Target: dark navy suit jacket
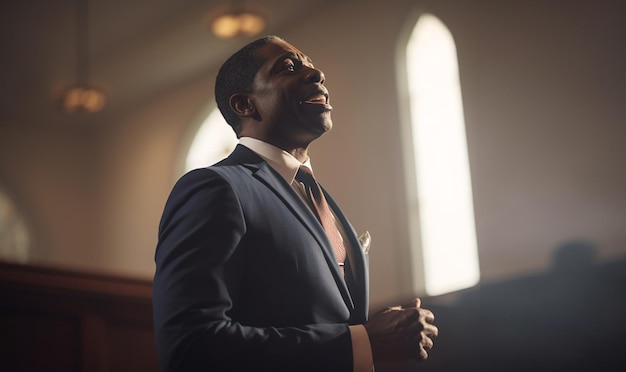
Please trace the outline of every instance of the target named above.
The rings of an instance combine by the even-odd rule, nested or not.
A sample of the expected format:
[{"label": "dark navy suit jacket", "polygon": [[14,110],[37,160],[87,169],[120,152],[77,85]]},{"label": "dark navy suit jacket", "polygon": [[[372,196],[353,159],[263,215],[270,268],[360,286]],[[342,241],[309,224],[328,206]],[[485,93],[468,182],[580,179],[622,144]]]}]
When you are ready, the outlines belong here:
[{"label": "dark navy suit jacket", "polygon": [[292,187],[265,161],[246,147],[239,145],[228,158],[211,167],[192,171],[181,178],[174,187],[166,204],[160,225],[153,290],[154,323],[159,359],[165,371],[207,370],[212,371],[352,371],[352,348],[348,325],[366,323],[368,308],[368,276],[366,259],[354,230],[330,196],[326,194],[330,206],[343,225],[351,247],[348,253],[345,278],[340,273],[331,244],[319,222]]}]

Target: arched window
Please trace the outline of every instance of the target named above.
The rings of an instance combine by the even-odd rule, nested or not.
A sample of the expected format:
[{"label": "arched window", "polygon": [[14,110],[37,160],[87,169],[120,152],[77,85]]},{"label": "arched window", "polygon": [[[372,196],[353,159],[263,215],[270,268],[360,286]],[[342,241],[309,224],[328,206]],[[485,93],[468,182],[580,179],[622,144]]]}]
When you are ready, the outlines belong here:
[{"label": "arched window", "polygon": [[[408,174],[415,178],[407,183],[413,187],[409,215],[411,230],[415,230],[412,239],[414,287],[431,295],[443,294],[475,285],[479,279],[479,273],[472,190],[456,47],[450,31],[438,18],[429,14],[421,14],[412,30],[405,50],[406,78],[401,83],[407,82],[410,141],[407,163],[414,167]],[[423,273],[423,277],[418,277],[417,273]]]},{"label": "arched window", "polygon": [[30,237],[28,229],[24,220],[20,214],[14,202],[4,193],[0,189],[0,260],[23,263],[27,262],[30,257]]},{"label": "arched window", "polygon": [[192,140],[185,162],[185,171],[189,171],[196,168],[200,168],[209,166],[225,158],[233,150],[237,143],[237,139],[233,130],[226,122],[218,109],[213,109],[200,126]]}]

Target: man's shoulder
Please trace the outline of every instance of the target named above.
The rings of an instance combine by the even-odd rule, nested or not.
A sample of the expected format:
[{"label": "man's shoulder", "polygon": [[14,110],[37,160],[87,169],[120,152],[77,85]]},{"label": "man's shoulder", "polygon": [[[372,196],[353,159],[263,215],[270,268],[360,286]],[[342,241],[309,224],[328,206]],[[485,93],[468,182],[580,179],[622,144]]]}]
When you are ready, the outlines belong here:
[{"label": "man's shoulder", "polygon": [[228,158],[220,162],[208,167],[195,169],[188,172],[181,177],[174,186],[173,191],[186,192],[202,189],[219,187],[221,185],[230,184],[233,188],[237,185],[249,183],[248,179],[252,172],[250,167]]},{"label": "man's shoulder", "polygon": [[254,181],[254,176],[260,169],[269,168],[269,166],[264,160],[251,150],[243,146],[238,146],[228,157],[213,165],[206,167],[192,170],[183,175],[177,182],[173,189],[173,193],[182,193],[197,192],[202,190],[226,187],[235,191],[242,189],[248,190],[258,186],[258,183]]},{"label": "man's shoulder", "polygon": [[178,182],[183,184],[200,182],[216,178],[223,178],[229,174],[245,173],[244,161],[250,158],[250,150],[242,146],[238,146],[229,156],[214,164],[206,167],[194,169],[188,172],[181,177]]}]

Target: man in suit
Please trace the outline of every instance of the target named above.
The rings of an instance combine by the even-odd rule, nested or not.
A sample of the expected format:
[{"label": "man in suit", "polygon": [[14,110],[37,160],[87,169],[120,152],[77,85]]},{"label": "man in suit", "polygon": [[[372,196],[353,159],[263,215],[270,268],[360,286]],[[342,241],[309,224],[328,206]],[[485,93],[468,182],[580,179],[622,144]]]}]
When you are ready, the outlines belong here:
[{"label": "man in suit", "polygon": [[[418,298],[409,305],[392,307],[368,319],[368,275],[366,257],[354,230],[331,197],[306,176],[312,174],[307,149],[313,141],[332,128],[331,110],[322,72],[300,51],[280,38],[271,36],[250,43],[228,59],[217,74],[215,91],[218,108],[240,138],[240,143],[230,156],[216,165],[188,173],[179,180],[167,201],[159,229],[159,240],[155,257],[157,267],[153,287],[155,332],[160,361],[165,371],[372,371],[372,366],[387,361],[424,360],[437,332],[431,311],[421,309]],[[330,208],[332,227],[310,197],[316,189]]]}]

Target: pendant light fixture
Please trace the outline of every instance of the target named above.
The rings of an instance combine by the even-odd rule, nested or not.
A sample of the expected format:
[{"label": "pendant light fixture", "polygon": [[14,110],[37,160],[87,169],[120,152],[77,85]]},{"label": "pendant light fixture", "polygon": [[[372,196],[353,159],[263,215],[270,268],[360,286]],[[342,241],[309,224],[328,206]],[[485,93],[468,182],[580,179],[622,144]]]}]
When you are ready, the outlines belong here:
[{"label": "pendant light fixture", "polygon": [[65,93],[63,97],[63,106],[66,112],[72,113],[76,112],[91,113],[99,111],[103,108],[106,102],[106,96],[103,91],[92,86],[89,80],[90,67],[89,54],[89,23],[88,0],[76,0],[76,69],[77,73],[76,80],[76,84],[70,87]]},{"label": "pendant light fixture", "polygon": [[226,39],[243,36],[244,37],[252,37],[257,35],[265,29],[266,25],[266,19],[260,13],[253,11],[244,5],[242,1],[233,0],[225,6],[225,11],[220,12],[210,20],[210,30],[219,38]]}]

